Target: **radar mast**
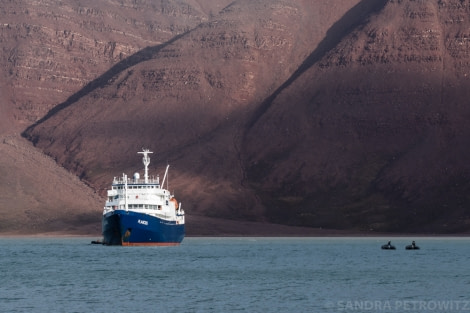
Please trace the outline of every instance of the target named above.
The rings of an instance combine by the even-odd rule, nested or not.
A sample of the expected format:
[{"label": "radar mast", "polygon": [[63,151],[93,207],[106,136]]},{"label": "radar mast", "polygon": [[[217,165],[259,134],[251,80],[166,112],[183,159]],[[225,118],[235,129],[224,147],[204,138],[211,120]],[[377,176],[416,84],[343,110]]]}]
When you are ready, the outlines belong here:
[{"label": "radar mast", "polygon": [[142,152],[138,152],[139,154],[143,154],[143,158],[142,160],[145,167],[144,177],[144,181],[146,185],[148,182],[148,166],[150,163],[150,157],[147,155],[152,153],[154,152],[151,152],[147,149],[143,149],[143,151]]}]

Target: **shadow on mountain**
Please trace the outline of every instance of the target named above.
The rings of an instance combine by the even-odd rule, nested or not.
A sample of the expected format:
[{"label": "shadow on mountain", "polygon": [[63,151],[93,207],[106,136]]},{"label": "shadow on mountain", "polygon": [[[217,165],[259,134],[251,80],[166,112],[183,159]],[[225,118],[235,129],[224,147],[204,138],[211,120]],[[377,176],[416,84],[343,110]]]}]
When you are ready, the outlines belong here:
[{"label": "shadow on mountain", "polygon": [[44,122],[60,111],[66,108],[80,99],[86,96],[98,88],[106,86],[111,79],[120,73],[140,63],[152,59],[156,54],[169,45],[191,32],[193,30],[190,30],[174,37],[168,41],[160,45],[147,47],[128,57],[116,64],[103,74],[90,82],[77,92],[71,96],[64,102],[59,104],[53,108],[43,117],[27,128],[22,134],[23,137],[28,137],[27,133],[39,124]]},{"label": "shadow on mountain", "polygon": [[321,60],[328,52],[336,47],[340,43],[343,38],[356,29],[366,24],[370,16],[379,12],[384,8],[388,0],[363,0],[344,14],[342,18],[337,21],[327,32],[325,38],[319,43],[317,47],[304,61],[297,70],[293,73],[289,79],[285,81],[282,85],[260,104],[259,108],[254,112],[253,116],[248,122],[246,130],[249,130],[269,108],[271,104],[274,100],[282,91],[288,87],[307,70]]}]

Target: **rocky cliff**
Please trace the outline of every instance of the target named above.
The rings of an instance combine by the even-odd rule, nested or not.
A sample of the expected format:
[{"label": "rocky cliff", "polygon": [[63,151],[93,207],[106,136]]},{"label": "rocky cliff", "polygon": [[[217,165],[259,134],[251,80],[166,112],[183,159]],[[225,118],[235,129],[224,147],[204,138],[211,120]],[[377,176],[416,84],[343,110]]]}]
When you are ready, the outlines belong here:
[{"label": "rocky cliff", "polygon": [[52,159],[38,157],[42,152],[20,138],[19,133],[75,94],[81,94],[88,84],[118,62],[149,46],[161,44],[210,19],[211,15],[219,11],[229,3],[222,1],[163,1],[156,3],[152,1],[50,1],[5,1],[1,7],[0,41],[2,49],[0,79],[0,172],[2,176],[0,183],[0,211],[3,217],[0,232],[41,232],[62,231],[87,233],[99,231],[100,210],[104,201],[95,195],[95,191],[87,185],[65,188],[57,187],[75,185],[72,178],[63,167]]},{"label": "rocky cliff", "polygon": [[212,5],[210,0],[203,7],[196,1],[162,1],[157,4],[153,1],[116,1],[110,0],[98,1],[68,1],[47,0],[43,1],[17,1],[4,3],[2,7],[2,20],[0,38],[2,45],[2,64],[6,85],[15,91],[11,98],[12,106],[15,111],[14,118],[22,125],[28,125],[42,117],[51,109],[85,86],[95,78],[101,75],[113,65],[146,47],[163,43],[209,19],[212,10],[218,11],[225,6],[224,0]]},{"label": "rocky cliff", "polygon": [[[469,229],[468,196],[470,167],[467,161],[470,151],[467,142],[470,134],[467,122],[470,110],[467,104],[469,93],[467,32],[469,5],[467,1],[387,1],[386,5],[343,38],[320,59],[279,89],[276,97],[266,102],[261,112],[246,130],[244,142],[248,181],[260,194],[269,209],[268,215],[278,221],[289,220],[296,224],[321,225],[328,227],[359,227],[366,229],[442,232]],[[276,138],[275,142],[262,140],[267,137]]]},{"label": "rocky cliff", "polygon": [[155,152],[151,171],[161,171],[168,161],[171,165],[171,185],[190,213],[201,216],[352,230],[444,232],[461,232],[469,229],[469,168],[466,162],[469,150],[466,140],[469,130],[465,122],[470,112],[466,105],[469,58],[467,53],[468,1],[381,1],[371,0],[301,1],[232,1],[201,1],[135,2],[106,1],[105,5],[72,1],[42,2],[34,6],[11,5],[3,13],[12,21],[3,24],[4,76],[2,92],[8,89],[7,104],[0,107],[15,116],[16,122],[6,129],[28,129],[22,134],[41,150],[102,195],[112,176],[141,169],[136,152],[144,146]]}]

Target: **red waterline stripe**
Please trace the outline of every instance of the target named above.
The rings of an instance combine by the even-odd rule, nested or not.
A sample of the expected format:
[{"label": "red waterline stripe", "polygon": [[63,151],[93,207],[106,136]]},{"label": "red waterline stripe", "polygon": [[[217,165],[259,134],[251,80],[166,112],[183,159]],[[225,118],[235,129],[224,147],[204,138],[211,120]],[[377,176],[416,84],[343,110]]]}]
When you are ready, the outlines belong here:
[{"label": "red waterline stripe", "polygon": [[122,242],[122,246],[177,246],[181,244],[177,242]]}]

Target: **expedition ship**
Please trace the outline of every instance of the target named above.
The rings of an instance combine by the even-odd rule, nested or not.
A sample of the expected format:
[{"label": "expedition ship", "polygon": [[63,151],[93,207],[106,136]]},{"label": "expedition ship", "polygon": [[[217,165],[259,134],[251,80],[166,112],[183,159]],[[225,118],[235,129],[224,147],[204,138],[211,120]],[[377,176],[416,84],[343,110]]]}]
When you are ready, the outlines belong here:
[{"label": "expedition ship", "polygon": [[139,173],[135,173],[132,179],[123,174],[122,178],[114,178],[111,188],[107,192],[107,200],[103,211],[102,226],[103,244],[110,245],[179,245],[183,240],[185,233],[185,216],[180,204],[168,190],[163,188],[168,174],[169,165],[167,166],[161,185],[158,177],[149,179],[148,172],[148,167],[150,163],[149,150],[145,149],[138,154],[143,154],[144,174],[144,179],[141,179]]}]

